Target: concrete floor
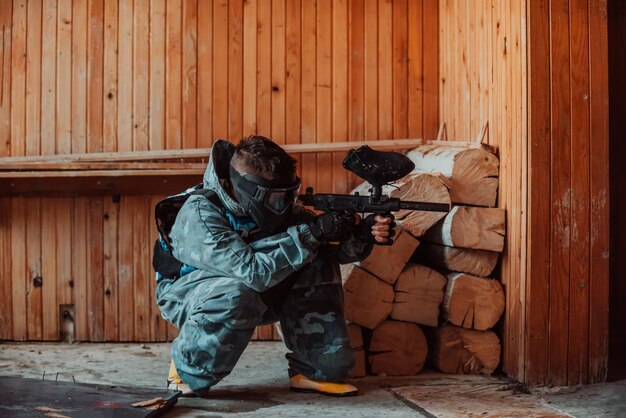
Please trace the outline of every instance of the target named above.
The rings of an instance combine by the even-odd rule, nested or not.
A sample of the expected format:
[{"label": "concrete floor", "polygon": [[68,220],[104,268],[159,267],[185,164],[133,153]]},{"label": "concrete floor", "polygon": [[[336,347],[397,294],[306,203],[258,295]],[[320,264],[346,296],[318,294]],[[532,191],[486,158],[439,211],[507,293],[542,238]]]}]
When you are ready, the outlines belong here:
[{"label": "concrete floor", "polygon": [[[224,417],[241,416],[268,417],[283,416],[338,417],[543,417],[626,417],[626,381],[572,388],[538,388],[529,393],[525,388],[502,379],[480,376],[454,376],[425,371],[411,378],[370,377],[354,380],[362,394],[355,398],[332,398],[314,394],[301,394],[288,391],[285,352],[281,342],[255,342],[250,345],[232,374],[213,389],[210,399],[182,398],[165,417]],[[169,363],[170,344],[13,344],[0,344],[0,374],[36,378],[55,379],[78,382],[163,388]]]}]

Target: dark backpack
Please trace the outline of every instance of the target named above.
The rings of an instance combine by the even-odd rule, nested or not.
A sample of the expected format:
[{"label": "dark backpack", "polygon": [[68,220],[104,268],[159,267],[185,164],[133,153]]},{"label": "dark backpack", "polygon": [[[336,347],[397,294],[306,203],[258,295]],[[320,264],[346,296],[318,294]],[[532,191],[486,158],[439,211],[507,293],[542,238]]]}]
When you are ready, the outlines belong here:
[{"label": "dark backpack", "polygon": [[179,194],[168,197],[158,202],[155,207],[155,219],[159,237],[155,242],[152,262],[154,270],[162,277],[175,280],[193,269],[178,260],[172,255],[172,249],[169,235],[179,212],[181,208],[188,198],[195,195],[200,195],[204,196],[217,206],[221,207],[222,203],[215,192],[209,189],[203,189],[203,184],[200,183]]}]

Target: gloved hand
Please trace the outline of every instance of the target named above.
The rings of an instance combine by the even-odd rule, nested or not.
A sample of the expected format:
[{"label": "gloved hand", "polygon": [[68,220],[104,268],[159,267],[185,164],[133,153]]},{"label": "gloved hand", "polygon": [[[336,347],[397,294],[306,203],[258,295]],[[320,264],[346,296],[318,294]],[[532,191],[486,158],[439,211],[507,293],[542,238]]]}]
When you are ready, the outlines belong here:
[{"label": "gloved hand", "polygon": [[317,240],[324,241],[341,241],[349,237],[355,231],[356,219],[354,214],[348,213],[343,214],[325,213],[312,218],[308,225],[313,235]]},{"label": "gloved hand", "polygon": [[380,245],[389,245],[393,244],[393,240],[391,239],[395,234],[394,226],[396,226],[393,215],[382,216],[380,215],[370,214],[364,219],[360,223],[357,228],[357,232],[356,236],[363,242],[372,243]]}]

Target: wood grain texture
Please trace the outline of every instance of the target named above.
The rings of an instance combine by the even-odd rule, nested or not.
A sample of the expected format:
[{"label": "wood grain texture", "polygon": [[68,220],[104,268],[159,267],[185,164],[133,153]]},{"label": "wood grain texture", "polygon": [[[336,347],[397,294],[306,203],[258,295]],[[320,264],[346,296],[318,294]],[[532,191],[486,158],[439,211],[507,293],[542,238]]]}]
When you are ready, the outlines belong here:
[{"label": "wood grain texture", "polygon": [[[438,128],[437,1],[337,0],[208,1],[188,0],[45,0],[38,2],[13,0],[0,10],[0,156],[5,156],[112,153],[208,148],[217,136],[236,141],[245,134],[262,134],[289,145],[339,146],[334,154],[316,154],[317,149],[306,149],[299,170],[304,183],[322,191],[346,193],[357,181],[341,167],[347,141],[420,137]],[[161,340],[174,337],[177,331],[162,321],[156,310],[147,236],[154,233],[150,206],[156,201],[153,192],[180,180],[148,178],[109,177],[92,165],[89,179],[57,176],[58,172],[43,182],[38,175],[16,174],[12,194],[26,193],[40,198],[38,212],[29,206],[32,200],[10,200],[12,257],[10,291],[16,301],[10,306],[11,339],[58,339],[58,305],[74,305],[75,339],[101,341]],[[43,253],[41,269],[49,270],[53,291],[33,290],[25,274],[30,261],[38,262],[37,253]],[[264,329],[266,338],[278,337],[271,328]],[[16,237],[25,236],[28,227],[29,238],[21,245]],[[200,165],[206,164],[206,153],[197,157]],[[48,198],[39,191],[49,186]],[[151,188],[137,187],[148,180]],[[29,236],[34,227],[39,235]]]},{"label": "wood grain texture", "polygon": [[[539,1],[529,4],[529,63],[530,81],[528,90],[530,107],[529,112],[529,153],[531,170],[529,170],[529,205],[528,228],[529,241],[550,243],[550,186],[548,180],[550,176],[550,128],[551,124],[549,111],[550,97],[549,81],[550,77],[549,53],[550,49],[548,1]],[[529,245],[528,258],[527,288],[526,347],[526,356],[529,360],[527,370],[521,371],[515,365],[515,354],[506,355],[509,350],[505,348],[505,370],[524,375],[525,380],[531,383],[547,382],[548,372],[548,355],[549,323],[547,319],[549,314],[550,262],[550,254],[546,249]]]},{"label": "wood grain texture", "polygon": [[609,286],[609,221],[609,167],[607,163],[609,152],[609,123],[607,118],[609,106],[608,99],[609,83],[607,70],[608,66],[607,0],[588,0],[589,9],[590,87],[590,146],[593,151],[590,155],[590,217],[591,221],[590,230],[591,241],[590,246],[590,291],[589,375],[589,383],[605,381],[607,374]]}]

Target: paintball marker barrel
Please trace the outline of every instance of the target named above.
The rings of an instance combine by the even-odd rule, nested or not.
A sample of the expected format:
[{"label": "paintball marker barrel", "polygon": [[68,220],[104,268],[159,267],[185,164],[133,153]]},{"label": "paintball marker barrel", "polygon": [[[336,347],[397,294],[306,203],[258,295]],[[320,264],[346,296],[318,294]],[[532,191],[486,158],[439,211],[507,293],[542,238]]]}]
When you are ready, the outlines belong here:
[{"label": "paintball marker barrel", "polygon": [[379,197],[362,195],[320,194],[315,194],[312,188],[308,187],[305,194],[299,196],[300,201],[305,205],[326,212],[342,212],[347,211],[363,213],[373,213],[386,214],[403,210],[447,212],[450,210],[450,205],[443,203],[405,201],[383,195]]}]

